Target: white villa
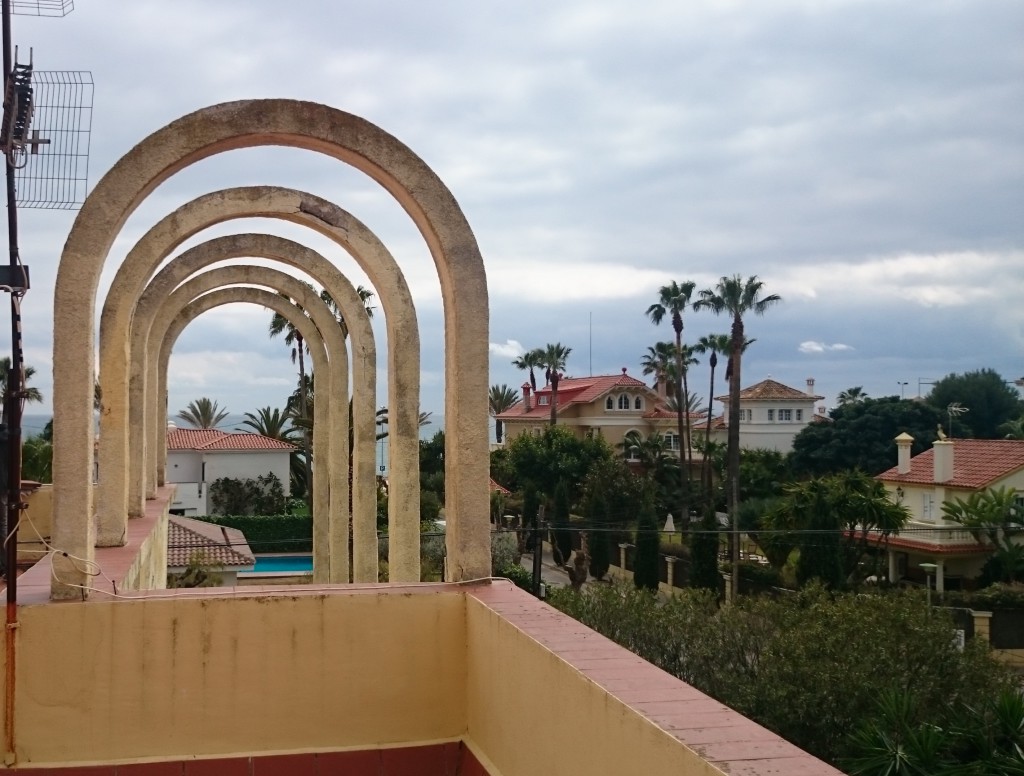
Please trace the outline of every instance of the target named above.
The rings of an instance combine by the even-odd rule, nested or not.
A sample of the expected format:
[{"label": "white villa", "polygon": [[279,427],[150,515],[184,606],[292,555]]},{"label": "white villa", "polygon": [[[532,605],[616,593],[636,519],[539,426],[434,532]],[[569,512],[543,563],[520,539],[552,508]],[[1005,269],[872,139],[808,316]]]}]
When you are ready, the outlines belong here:
[{"label": "white villa", "polygon": [[[814,379],[806,380],[806,392],[795,389],[769,378],[742,390],[740,394],[739,422],[740,426],[740,446],[744,449],[767,449],[786,453],[792,450],[794,437],[810,423],[831,421],[826,415],[824,406],[815,405],[825,397],[814,394]],[[723,415],[712,420],[712,441],[726,443],[729,422],[728,411],[729,395],[725,394],[714,398],[724,406]]]},{"label": "white villa", "polygon": [[215,429],[178,428],[169,423],[167,437],[167,458],[166,483],[177,485],[176,494],[170,508],[172,513],[185,516],[209,515],[209,485],[221,478],[253,479],[272,473],[279,479],[287,497],[290,481],[290,455],[296,449],[294,445],[254,433],[230,433]]}]

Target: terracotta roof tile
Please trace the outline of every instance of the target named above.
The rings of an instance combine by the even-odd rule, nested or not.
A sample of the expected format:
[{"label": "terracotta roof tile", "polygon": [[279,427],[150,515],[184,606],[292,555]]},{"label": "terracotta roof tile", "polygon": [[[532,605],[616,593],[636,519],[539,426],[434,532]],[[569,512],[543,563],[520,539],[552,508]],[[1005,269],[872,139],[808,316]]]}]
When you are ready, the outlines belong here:
[{"label": "terracotta roof tile", "polygon": [[[559,382],[557,412],[561,412],[568,407],[578,404],[589,404],[617,388],[641,389],[650,396],[653,392],[644,382],[630,376],[623,370],[620,374],[597,376],[582,378],[562,378]],[[531,408],[528,412],[522,399],[508,410],[498,415],[497,420],[532,418],[542,419],[550,416],[550,404],[539,404],[539,397],[551,397],[551,386],[544,386],[531,395]]]},{"label": "terracotta roof tile", "polygon": [[[953,439],[953,478],[942,485],[975,490],[987,487],[997,480],[1024,468],[1024,440],[999,440]],[[934,477],[934,447],[921,453],[910,460],[910,472],[901,475],[896,466],[877,475],[878,479],[890,482],[918,484],[936,484]]]},{"label": "terracotta roof tile", "polygon": [[[808,400],[822,400],[823,396],[809,394],[790,387],[771,379],[767,379],[745,389],[741,390],[740,397],[742,401]],[[728,394],[715,397],[716,401],[728,401]]]},{"label": "terracotta roof tile", "polygon": [[185,567],[194,554],[202,553],[207,562],[222,565],[226,567],[246,567],[254,565],[255,558],[241,531],[179,516],[170,516],[168,524],[168,567]]},{"label": "terracotta roof tile", "polygon": [[297,449],[294,445],[255,433],[230,433],[214,429],[178,429],[168,430],[167,437],[167,446],[169,450],[292,450]]}]

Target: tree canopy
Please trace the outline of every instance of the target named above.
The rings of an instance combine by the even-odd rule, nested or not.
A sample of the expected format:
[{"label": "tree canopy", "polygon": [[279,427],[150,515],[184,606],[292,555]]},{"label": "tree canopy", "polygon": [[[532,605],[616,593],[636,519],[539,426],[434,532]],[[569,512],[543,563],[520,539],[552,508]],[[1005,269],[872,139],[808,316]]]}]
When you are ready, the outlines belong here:
[{"label": "tree canopy", "polygon": [[571,430],[562,427],[550,426],[540,435],[523,434],[515,437],[507,444],[509,468],[515,473],[514,488],[530,483],[549,497],[553,495],[558,481],[564,479],[569,487],[572,502],[576,500],[580,484],[595,462],[613,457],[614,453],[608,443],[599,437],[595,438],[577,439]]},{"label": "tree canopy", "polygon": [[1024,405],[1016,389],[1007,383],[1002,376],[992,369],[983,369],[960,374],[950,374],[935,383],[925,400],[929,404],[945,414],[949,405],[957,403],[969,411],[959,417],[964,432],[955,435],[984,439],[1003,438],[1006,430],[1000,431],[1000,426],[1021,417],[1024,412]]},{"label": "tree canopy", "polygon": [[[946,426],[947,415],[926,402],[905,400],[893,396],[874,399],[870,398],[834,408],[829,414],[833,422],[819,422],[810,424],[795,437],[790,461],[796,475],[824,475],[858,468],[870,475],[875,475],[896,465],[895,437],[904,431],[913,437],[912,456],[921,453],[936,440],[939,424]],[[954,433],[960,427],[954,421]]]}]

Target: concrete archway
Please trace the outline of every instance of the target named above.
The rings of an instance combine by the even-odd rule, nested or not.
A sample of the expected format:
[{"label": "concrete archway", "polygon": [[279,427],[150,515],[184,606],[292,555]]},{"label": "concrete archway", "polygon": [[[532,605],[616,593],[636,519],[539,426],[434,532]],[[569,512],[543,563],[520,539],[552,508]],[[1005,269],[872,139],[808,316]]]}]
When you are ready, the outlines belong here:
[{"label": "concrete archway", "polygon": [[[102,310],[100,345],[100,378],[104,388],[104,407],[101,416],[101,484],[110,488],[100,493],[98,545],[120,542],[121,533],[117,525],[104,536],[104,513],[123,515],[124,483],[127,476],[127,511],[130,516],[143,514],[143,479],[139,474],[144,461],[134,454],[142,444],[137,435],[129,436],[139,419],[125,416],[130,384],[128,374],[129,330],[144,284],[177,246],[206,227],[232,219],[259,217],[277,218],[305,226],[333,240],[351,254],[368,275],[384,310],[388,341],[388,370],[390,463],[389,534],[395,539],[391,557],[396,564],[394,579],[418,580],[418,524],[401,516],[419,514],[419,405],[407,399],[419,395],[419,333],[413,301],[402,272],[387,249],[365,225],[337,205],[309,193],[273,186],[232,188],[203,195],[179,207],[153,226],[134,246],[115,275]],[[110,444],[127,451],[128,475],[118,459],[106,460]],[[149,440],[147,447],[159,451],[163,448]],[[130,380],[139,381],[137,373]]]},{"label": "concrete archway", "polygon": [[[296,327],[310,336],[310,351],[315,368],[329,371],[326,350],[318,330],[311,320],[299,321],[299,316],[305,317],[296,305],[278,294],[261,289],[249,287],[235,286],[219,289],[197,297],[183,308],[167,328],[162,343],[157,349],[159,355],[155,356],[165,373],[173,345],[186,326],[205,312],[223,305],[239,302],[267,305],[267,296],[276,297],[277,309],[272,308],[291,320],[294,314]],[[329,561],[330,549],[330,527],[327,520],[317,518],[326,515],[329,495],[325,487],[314,491],[314,579],[318,582],[326,582],[332,572]],[[314,439],[314,455],[325,461],[330,457],[329,441]],[[314,424],[321,423],[329,425],[330,421],[327,409],[314,407]],[[324,472],[314,472],[314,483],[325,481]],[[349,564],[345,556],[345,568]]]},{"label": "concrete archway", "polygon": [[[446,486],[448,577],[456,580],[489,575],[490,568],[487,511],[487,288],[482,259],[473,234],[454,198],[436,175],[403,144],[367,121],[325,106],[289,100],[252,100],[219,105],[192,113],[146,138],[112,168],[85,201],[65,246],[57,278],[54,319],[54,444],[54,544],[67,555],[92,560],[95,540],[91,488],[92,448],[91,387],[94,377],[94,313],[98,281],[113,239],[138,204],[167,177],[202,158],[231,149],[259,145],[286,145],[318,151],[346,162],[374,178],[401,204],[422,233],[437,267],[445,310],[446,375]],[[61,599],[79,594],[75,584],[87,581],[80,565],[58,552],[53,567],[70,585],[54,581],[52,596]]]},{"label": "concrete archway", "polygon": [[[147,448],[153,451],[150,470],[154,470],[165,444],[166,429],[162,413],[163,388],[157,382],[157,362],[143,356],[146,337],[159,305],[171,289],[194,272],[219,261],[248,256],[272,259],[306,270],[332,294],[349,323],[353,347],[353,373],[356,389],[353,399],[354,437],[356,443],[354,477],[366,490],[353,493],[355,516],[354,530],[359,534],[375,533],[376,495],[374,464],[376,351],[373,342],[373,333],[361,301],[352,285],[337,268],[317,252],[290,240],[272,235],[246,234],[212,239],[187,251],[164,267],[150,283],[140,300],[132,325],[132,396],[129,405],[131,449],[136,450],[142,439],[148,438]],[[411,534],[415,545],[395,559],[395,581],[419,581],[418,520],[418,497],[416,512],[394,513],[396,531]],[[376,580],[376,559],[375,555],[372,564],[367,560],[365,570],[356,562],[357,581]],[[118,464],[119,447],[105,448],[101,437],[100,455],[101,467],[112,459]],[[130,456],[132,480],[143,478],[143,468],[135,456]],[[347,463],[343,482],[333,482],[332,489],[348,488]],[[408,442],[405,456],[414,458],[417,454]],[[347,379],[340,395],[332,391],[333,396],[347,398]],[[344,354],[345,346],[342,338],[338,352]],[[158,346],[148,349],[154,357],[158,351]],[[344,423],[347,429],[347,401]],[[145,385],[145,403],[141,384]],[[138,483],[134,491],[142,493]],[[117,513],[111,510],[100,515]]]},{"label": "concrete archway", "polygon": [[[316,293],[291,276],[271,268],[255,266],[231,266],[219,268],[194,276],[164,300],[153,317],[149,338],[155,345],[153,371],[161,388],[166,385],[167,363],[173,343],[165,338],[168,328],[178,314],[200,295],[233,284],[265,285],[297,302],[286,317],[299,329],[297,317],[308,313],[314,326],[310,352],[325,351],[323,359],[314,358],[314,369],[320,368],[321,379],[328,376],[326,400],[314,404],[315,420],[326,433],[314,434],[314,561],[314,571],[317,581],[349,582],[348,547],[349,506],[348,379],[345,339],[333,315]],[[353,480],[354,491],[352,519],[355,581],[377,581],[376,492],[373,464],[374,440],[371,401],[369,423],[356,428]],[[355,393],[374,393],[374,373],[363,369],[355,381]],[[151,411],[150,419],[167,423],[164,414]]]}]

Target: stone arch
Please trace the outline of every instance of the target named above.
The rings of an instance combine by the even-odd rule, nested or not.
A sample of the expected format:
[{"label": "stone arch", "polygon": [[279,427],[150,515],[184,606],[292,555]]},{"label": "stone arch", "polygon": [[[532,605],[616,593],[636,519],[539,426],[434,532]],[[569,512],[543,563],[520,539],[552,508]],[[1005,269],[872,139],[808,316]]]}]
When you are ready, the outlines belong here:
[{"label": "stone arch", "polygon": [[[374,474],[374,423],[376,358],[372,330],[360,299],[351,284],[335,266],[319,253],[291,240],[271,235],[246,234],[215,238],[190,249],[167,264],[152,280],[140,299],[132,325],[132,380],[135,385],[129,406],[131,450],[148,437],[153,462],[165,447],[165,424],[156,417],[163,405],[156,398],[163,395],[162,386],[157,382],[157,362],[145,358],[145,344],[158,306],[176,285],[194,272],[215,262],[242,257],[268,258],[306,270],[332,294],[349,322],[353,348],[353,374],[357,388],[353,401],[356,482],[367,483],[365,492],[355,491],[353,500],[356,516],[353,530],[360,535],[376,532],[376,492]],[[417,511],[393,514],[396,530],[411,534],[417,545],[395,558],[395,581],[419,581],[418,526],[418,497]],[[376,555],[371,564],[367,559],[365,571],[357,561],[358,581],[376,581]],[[119,447],[105,448],[101,437],[100,455],[101,467],[112,459],[118,464]],[[132,480],[144,477],[142,465],[132,467]],[[343,482],[334,482],[331,489],[348,488],[347,465]],[[416,457],[419,444],[415,441],[415,450],[405,449],[406,457]],[[342,339],[338,353],[344,354],[345,347]],[[347,379],[342,390],[347,399]],[[140,381],[144,368],[149,373]],[[141,381],[146,398],[142,401]],[[150,348],[149,352],[156,356],[156,348]],[[346,406],[345,427],[348,421]]]},{"label": "stone arch", "polygon": [[[160,357],[153,360],[158,386],[166,385],[167,363],[173,342],[165,339],[168,327],[181,310],[200,295],[230,284],[264,285],[295,300],[300,305],[285,316],[299,328],[296,316],[308,312],[314,327],[313,347],[325,348],[326,360],[320,359],[321,376],[329,377],[326,414],[317,411],[325,402],[313,405],[324,433],[315,434],[314,470],[314,558],[327,573],[321,576],[313,566],[318,581],[348,582],[349,469],[348,420],[348,374],[345,339],[332,314],[316,293],[292,276],[271,268],[255,266],[229,266],[214,269],[191,278],[162,302],[152,319],[150,338],[157,346],[152,349]],[[356,426],[353,484],[355,488],[352,517],[354,581],[377,582],[376,493],[373,465],[374,439],[373,404],[371,399],[368,421]],[[374,394],[374,371],[361,369],[355,380],[356,394]],[[195,249],[201,254],[204,245]],[[306,337],[308,329],[299,331]]]},{"label": "stone arch", "polygon": [[[297,316],[305,317],[296,305],[278,294],[251,287],[234,286],[219,289],[195,298],[182,309],[167,328],[157,358],[165,371],[174,343],[186,326],[206,311],[231,303],[246,302],[264,305],[265,295],[275,297],[279,312],[290,320],[294,314],[296,327],[310,335],[310,351],[314,364],[329,371],[326,350],[318,330],[311,320],[299,321]],[[325,561],[325,556],[329,556],[329,536],[318,535],[316,531],[328,528],[326,520],[318,520],[316,516],[324,514],[323,500],[314,498],[314,577],[317,582],[325,582],[332,572],[329,561]],[[325,459],[329,456],[329,442],[314,439],[314,451]],[[327,409],[319,409],[314,406],[314,423],[330,424]],[[315,477],[314,482],[323,480],[323,476]]]},{"label": "stone arch", "polygon": [[[101,527],[104,511],[122,514],[127,506],[128,515],[141,515],[144,509],[141,470],[144,461],[126,452],[140,450],[138,436],[128,437],[135,421],[127,422],[128,391],[131,384],[128,374],[129,330],[143,286],[178,245],[207,227],[232,219],[258,217],[278,218],[310,228],[329,238],[349,252],[369,276],[384,310],[388,341],[388,370],[390,461],[389,533],[393,540],[394,579],[419,580],[418,523],[402,519],[402,515],[419,515],[419,405],[402,398],[419,395],[419,334],[414,305],[405,278],[391,254],[369,228],[337,205],[307,192],[273,186],[231,188],[202,195],[176,209],[155,225],[136,243],[116,273],[102,309],[100,345],[100,378],[104,388],[104,407],[101,416],[101,483],[111,487],[100,496],[110,501],[100,506]],[[128,500],[124,502],[126,467],[104,460],[110,444],[124,450],[130,464],[127,479]],[[100,537],[100,544],[118,540],[121,534],[115,528],[113,537]]]},{"label": "stone arch", "polygon": [[363,119],[326,106],[290,100],[247,100],[205,108],[176,121],[146,138],[114,165],[85,201],[65,244],[56,282],[54,312],[54,544],[63,551],[54,556],[54,570],[71,584],[54,583],[50,594],[56,599],[76,596],[87,575],[69,556],[93,559],[95,536],[91,493],[92,445],[91,385],[94,379],[94,315],[98,280],[114,238],[136,206],[161,182],[188,165],[219,152],[258,145],[284,145],[314,150],[347,162],[379,182],[408,213],[423,236],[437,267],[444,304],[446,356],[446,492],[448,577],[455,580],[487,576],[490,570],[487,512],[487,295],[485,271],[476,241],[456,201],[432,170],[395,138]]}]

